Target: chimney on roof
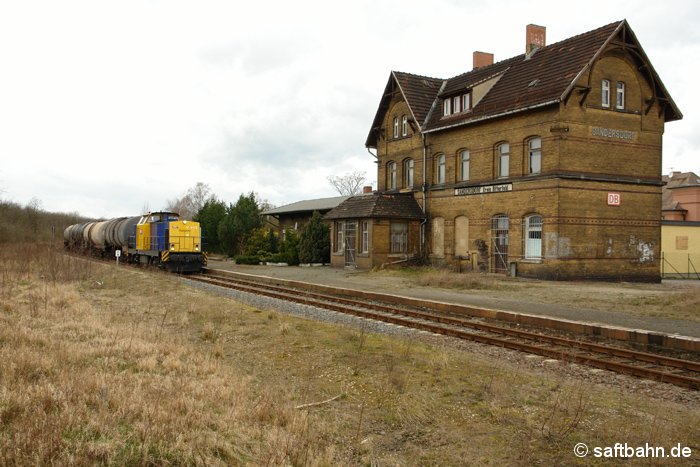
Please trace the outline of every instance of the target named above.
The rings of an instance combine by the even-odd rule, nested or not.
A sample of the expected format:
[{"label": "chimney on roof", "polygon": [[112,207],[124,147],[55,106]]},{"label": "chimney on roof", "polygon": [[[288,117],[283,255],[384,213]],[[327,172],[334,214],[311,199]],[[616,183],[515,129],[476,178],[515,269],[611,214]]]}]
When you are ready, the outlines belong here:
[{"label": "chimney on roof", "polygon": [[541,48],[546,46],[546,27],[532,24],[526,25],[526,54],[530,54],[537,49]]},{"label": "chimney on roof", "polygon": [[475,51],[473,53],[473,68],[474,70],[488,66],[493,65],[494,61],[494,56],[492,53],[488,53]]},{"label": "chimney on roof", "polygon": [[363,186],[363,194],[371,194],[373,191],[372,186]]}]

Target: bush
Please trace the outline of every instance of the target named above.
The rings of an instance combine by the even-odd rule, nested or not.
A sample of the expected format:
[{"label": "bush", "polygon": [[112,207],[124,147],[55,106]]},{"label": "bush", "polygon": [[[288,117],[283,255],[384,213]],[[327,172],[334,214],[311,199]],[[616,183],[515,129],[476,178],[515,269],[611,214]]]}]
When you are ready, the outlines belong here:
[{"label": "bush", "polygon": [[239,255],[234,257],[235,263],[237,264],[258,265],[261,261],[259,257],[254,255]]},{"label": "bush", "polygon": [[315,211],[309,223],[303,229],[300,236],[299,246],[298,248],[300,261],[306,263],[326,263],[330,262],[330,231],[329,226],[323,223],[321,214],[317,211]]},{"label": "bush", "polygon": [[277,239],[273,229],[261,227],[252,231],[246,242],[243,254],[250,256],[258,255],[263,259],[273,253],[277,253]]},{"label": "bush", "polygon": [[280,253],[276,253],[269,256],[266,260],[267,261],[273,263],[285,263],[289,264],[289,259],[288,255]]},{"label": "bush", "polygon": [[300,263],[299,258],[298,246],[299,244],[299,238],[295,231],[290,229],[285,231],[285,239],[281,242],[279,250],[280,250],[279,256],[285,259],[278,262],[284,262],[290,265],[296,266]]}]

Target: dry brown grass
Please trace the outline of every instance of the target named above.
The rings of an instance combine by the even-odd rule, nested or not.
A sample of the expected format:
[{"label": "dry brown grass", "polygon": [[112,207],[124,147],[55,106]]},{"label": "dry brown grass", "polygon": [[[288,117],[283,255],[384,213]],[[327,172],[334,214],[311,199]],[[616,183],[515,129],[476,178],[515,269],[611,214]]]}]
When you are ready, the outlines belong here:
[{"label": "dry brown grass", "polygon": [[696,321],[700,321],[700,281],[667,281],[662,284],[647,284],[633,283],[546,281],[508,277],[500,274],[467,273],[458,273],[442,268],[418,267],[375,271],[368,272],[379,281],[383,278],[400,279],[406,287],[429,287],[455,290],[477,296],[497,297],[504,300],[570,306],[584,306],[589,309],[602,310],[612,313],[621,312],[644,316],[651,316]]},{"label": "dry brown grass", "polygon": [[504,277],[480,273],[457,273],[444,269],[436,269],[428,268],[416,274],[413,279],[416,285],[464,290],[504,290],[509,288]]},{"label": "dry brown grass", "polygon": [[[0,297],[0,463],[4,465],[66,464],[151,465],[353,465],[576,464],[572,446],[580,441],[603,446],[621,442],[672,446],[679,442],[700,453],[697,438],[700,410],[697,406],[670,403],[567,379],[552,373],[523,369],[507,362],[405,339],[370,334],[365,327],[347,328],[306,321],[267,310],[256,310],[231,300],[184,286],[177,277],[67,259],[65,265],[75,276],[61,272],[55,282],[48,279],[49,261],[41,254],[27,264],[10,250],[0,250]],[[296,409],[300,405],[331,399],[342,396],[325,404]]]}]

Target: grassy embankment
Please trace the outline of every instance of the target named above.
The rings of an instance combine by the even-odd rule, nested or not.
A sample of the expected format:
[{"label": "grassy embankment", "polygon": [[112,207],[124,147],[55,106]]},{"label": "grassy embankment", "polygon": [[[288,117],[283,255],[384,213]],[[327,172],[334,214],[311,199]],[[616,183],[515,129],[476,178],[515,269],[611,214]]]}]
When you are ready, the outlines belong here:
[{"label": "grassy embankment", "polygon": [[679,443],[692,448],[695,461],[700,453],[697,430],[700,425],[700,408],[651,398],[560,376],[556,371],[527,369],[510,362],[423,343],[419,340],[369,334],[366,329],[327,325],[254,308],[183,285],[177,277],[65,257],[42,246],[0,244],[0,465],[70,464],[151,465],[190,464],[215,465],[338,465],[378,463],[384,465],[534,465],[568,465],[587,462],[574,457],[573,445],[608,446],[618,443],[672,447]]}]

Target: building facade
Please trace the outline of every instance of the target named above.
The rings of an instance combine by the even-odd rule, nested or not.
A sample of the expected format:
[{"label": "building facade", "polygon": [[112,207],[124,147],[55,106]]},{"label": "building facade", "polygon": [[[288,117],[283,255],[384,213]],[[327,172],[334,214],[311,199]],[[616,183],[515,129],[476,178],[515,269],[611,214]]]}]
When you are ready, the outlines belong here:
[{"label": "building facade", "polygon": [[627,22],[622,21],[546,46],[546,29],[530,24],[526,30],[526,53],[494,64],[492,55],[474,51],[474,70],[450,79],[439,79],[392,71],[384,91],[365,145],[376,152],[379,194],[411,194],[423,213],[416,253],[434,264],[551,279],[659,280],[662,137],[665,123],[682,118]]},{"label": "building facade", "polygon": [[424,220],[423,212],[412,195],[408,193],[383,194],[373,193],[367,193],[347,199],[323,217],[331,224],[331,265],[337,267],[348,267],[368,269],[390,264],[406,263],[411,260],[420,257],[421,239],[420,233]]},{"label": "building facade", "polygon": [[668,176],[663,177],[665,184],[662,194],[662,225],[661,229],[662,247],[661,272],[662,276],[668,278],[681,278],[700,279],[700,177],[692,172],[674,172]]}]

